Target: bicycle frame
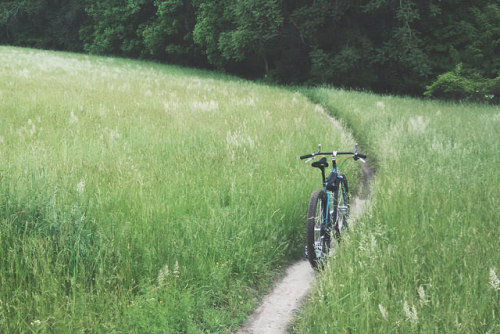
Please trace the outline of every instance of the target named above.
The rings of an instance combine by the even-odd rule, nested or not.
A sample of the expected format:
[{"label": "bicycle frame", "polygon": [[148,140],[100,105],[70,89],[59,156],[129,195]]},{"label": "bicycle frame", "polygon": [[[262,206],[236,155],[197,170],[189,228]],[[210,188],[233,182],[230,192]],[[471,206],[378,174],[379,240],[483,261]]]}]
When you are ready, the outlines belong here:
[{"label": "bicycle frame", "polygon": [[[332,202],[331,198],[333,194],[331,192],[327,191],[326,190],[326,185],[324,189],[327,195],[327,201],[325,217],[324,225],[326,230],[329,231],[331,230],[331,226],[329,226],[332,218],[331,215],[332,215],[330,212],[330,203]],[[333,202],[332,204],[334,205]]]},{"label": "bicycle frame", "polygon": [[[342,182],[344,178],[343,174],[339,173],[337,166],[337,161],[342,159],[349,158],[357,152],[337,152],[319,153],[319,150],[317,154],[332,156],[331,157],[332,168],[327,179],[325,172],[325,164],[322,164],[320,159],[317,166],[312,166],[321,169],[322,177],[323,190],[327,197],[327,202],[325,215],[322,220],[324,226],[327,231],[331,231],[332,227],[331,225],[337,223],[338,212],[334,222],[333,219],[332,214],[335,210],[331,210],[339,203],[334,203],[335,199],[334,193]],[[344,190],[337,195],[342,197],[342,203],[346,201]],[[348,155],[343,158],[337,159],[337,155]],[[334,182],[330,182],[330,178],[332,178]],[[337,201],[341,202],[338,196]]]},{"label": "bicycle frame", "polygon": [[[330,222],[331,223],[333,217],[331,217],[333,212],[330,212],[330,205],[336,205],[333,203],[334,197],[333,192],[327,189],[328,187],[328,182],[326,178],[325,179],[325,174],[324,169],[321,169],[322,175],[323,185],[323,189],[327,196],[327,201],[324,224],[327,231],[331,230]],[[337,165],[336,152],[332,152],[332,169],[329,175],[329,177],[334,174],[336,186],[340,183],[339,179],[344,177],[343,175],[338,173]]]}]

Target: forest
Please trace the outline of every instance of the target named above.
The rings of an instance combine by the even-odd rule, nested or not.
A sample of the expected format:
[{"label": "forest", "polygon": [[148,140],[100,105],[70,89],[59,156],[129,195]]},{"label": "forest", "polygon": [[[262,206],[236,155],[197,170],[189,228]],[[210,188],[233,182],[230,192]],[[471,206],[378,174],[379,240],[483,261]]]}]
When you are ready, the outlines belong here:
[{"label": "forest", "polygon": [[209,0],[17,0],[0,2],[0,44],[154,60],[163,63],[210,69],[279,84],[327,84],[338,87],[386,93],[477,101],[498,102],[500,95],[500,5],[498,0],[430,0],[426,1],[406,0]]}]

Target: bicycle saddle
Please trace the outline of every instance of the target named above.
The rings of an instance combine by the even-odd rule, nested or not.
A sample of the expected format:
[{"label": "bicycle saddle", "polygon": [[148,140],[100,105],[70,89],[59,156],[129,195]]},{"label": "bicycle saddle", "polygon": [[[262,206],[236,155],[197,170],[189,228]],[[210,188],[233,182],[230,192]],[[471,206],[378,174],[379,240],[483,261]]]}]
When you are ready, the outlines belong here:
[{"label": "bicycle saddle", "polygon": [[329,165],[327,161],[326,157],[323,157],[323,158],[319,160],[312,163],[311,166],[313,167],[320,168],[320,169],[328,167]]}]

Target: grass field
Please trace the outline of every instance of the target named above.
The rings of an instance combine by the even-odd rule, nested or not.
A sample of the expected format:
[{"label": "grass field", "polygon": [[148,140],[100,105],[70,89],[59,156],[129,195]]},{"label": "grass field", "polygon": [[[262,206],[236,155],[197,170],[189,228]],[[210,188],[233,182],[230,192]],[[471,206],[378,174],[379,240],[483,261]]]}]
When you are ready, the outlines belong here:
[{"label": "grass field", "polygon": [[[298,156],[313,151],[320,140],[325,146],[330,143],[341,149],[351,148],[354,142],[339,126],[335,127],[302,95],[211,73],[126,60],[0,47],[0,332],[131,332],[227,332],[238,327],[284,264],[302,254],[304,245],[304,217],[309,195],[319,184],[319,174],[299,161]],[[351,164],[346,170],[354,177],[358,166]]]},{"label": "grass field", "polygon": [[500,108],[496,106],[454,104],[319,88],[304,92],[314,101],[320,103],[334,115],[344,120],[355,136],[368,150],[377,171],[371,209],[349,234],[337,256],[321,276],[310,301],[294,325],[296,333],[387,333],[391,332],[458,333],[500,333]]},{"label": "grass field", "polygon": [[[500,153],[500,107],[452,104],[321,88],[294,92],[206,72],[128,60],[0,47],[0,332],[149,332],[228,332],[238,327],[286,262],[302,255],[304,244],[304,217],[309,195],[319,184],[319,173],[298,160],[299,155],[312,152],[319,142],[326,149],[350,150],[355,142],[338,124],[331,124],[309,98],[342,119],[368,154],[377,171],[369,212],[350,230],[336,256],[319,279],[318,285],[293,327],[296,332],[324,333],[341,332],[463,332],[500,333]],[[348,162],[341,167],[354,182],[360,165]]]}]

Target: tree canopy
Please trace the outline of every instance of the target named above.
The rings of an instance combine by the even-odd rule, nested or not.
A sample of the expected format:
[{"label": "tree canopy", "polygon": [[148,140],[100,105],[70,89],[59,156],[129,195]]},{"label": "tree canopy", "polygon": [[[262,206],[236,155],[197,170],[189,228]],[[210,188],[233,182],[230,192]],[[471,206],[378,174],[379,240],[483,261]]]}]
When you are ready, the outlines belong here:
[{"label": "tree canopy", "polygon": [[443,73],[453,72],[459,65],[463,71],[473,72],[483,80],[493,80],[500,76],[500,5],[497,0],[430,0],[425,2],[412,0],[289,0],[100,0],[17,0],[0,2],[0,43],[6,44],[158,60],[162,62],[216,69],[252,78],[264,78],[269,81],[292,84],[305,83],[313,84],[326,83],[338,86],[394,93],[419,95]]}]

